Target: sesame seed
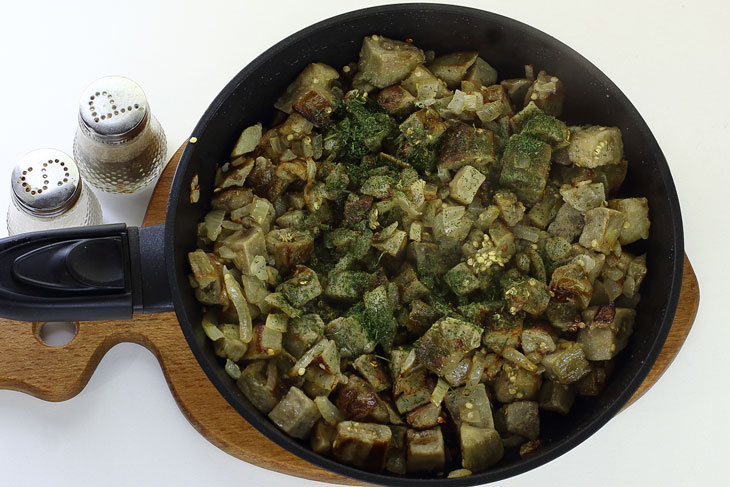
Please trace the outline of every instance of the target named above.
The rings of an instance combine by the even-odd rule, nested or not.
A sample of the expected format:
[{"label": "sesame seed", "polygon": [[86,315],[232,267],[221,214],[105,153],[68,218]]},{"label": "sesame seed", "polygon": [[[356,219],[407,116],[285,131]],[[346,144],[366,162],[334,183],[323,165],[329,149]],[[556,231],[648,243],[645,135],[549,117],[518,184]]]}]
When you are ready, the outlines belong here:
[{"label": "sesame seed", "polygon": [[303,376],[305,374],[306,370],[304,367],[302,367],[298,369],[298,375]]},{"label": "sesame seed", "polygon": [[533,99],[533,101],[538,99],[538,95],[535,93],[533,93],[530,98],[532,101]]},{"label": "sesame seed", "polygon": [[349,66],[345,65],[342,69],[343,72],[348,73],[350,72],[351,68]]},{"label": "sesame seed", "polygon": [[630,226],[631,226],[629,222],[625,222],[623,225],[623,228],[626,229],[630,228]]},{"label": "sesame seed", "polygon": [[189,143],[194,144],[198,141],[198,138],[194,136],[189,139]]},{"label": "sesame seed", "polygon": [[473,404],[471,402],[467,402],[466,401],[465,406],[467,409],[471,409],[473,408]]}]

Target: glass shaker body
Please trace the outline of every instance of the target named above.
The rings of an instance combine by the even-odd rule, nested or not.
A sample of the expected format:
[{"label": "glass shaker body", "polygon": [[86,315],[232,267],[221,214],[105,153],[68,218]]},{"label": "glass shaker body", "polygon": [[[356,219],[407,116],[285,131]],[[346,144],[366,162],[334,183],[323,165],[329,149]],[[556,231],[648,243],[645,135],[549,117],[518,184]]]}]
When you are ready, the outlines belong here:
[{"label": "glass shaker body", "polygon": [[30,232],[72,227],[98,225],[102,223],[102,211],[97,199],[91,190],[80,179],[77,167],[71,157],[60,151],[45,149],[29,153],[20,160],[14,170],[11,182],[12,190],[7,215],[7,228],[9,235],[13,235]]},{"label": "glass shaker body", "polygon": [[103,191],[115,193],[132,193],[144,187],[156,179],[164,168],[167,158],[167,146],[166,137],[160,124],[150,111],[143,91],[134,81],[118,76],[100,78],[90,85],[82,95],[79,107],[79,127],[74,138],[74,156],[82,176],[87,182]]}]

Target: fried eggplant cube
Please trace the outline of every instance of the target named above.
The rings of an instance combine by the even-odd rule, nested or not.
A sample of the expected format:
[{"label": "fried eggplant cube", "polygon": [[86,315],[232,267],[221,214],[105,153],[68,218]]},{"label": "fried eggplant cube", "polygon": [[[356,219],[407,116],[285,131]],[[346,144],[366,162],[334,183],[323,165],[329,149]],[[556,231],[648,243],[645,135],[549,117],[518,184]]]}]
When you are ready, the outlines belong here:
[{"label": "fried eggplant cube", "polygon": [[593,361],[610,360],[624,349],[633,330],[633,326],[636,314],[635,310],[624,308],[615,308],[612,304],[606,306],[587,308],[583,314],[587,324],[585,328],[581,329],[578,335],[578,342],[582,347],[587,359]]},{"label": "fried eggplant cube", "polygon": [[319,315],[315,314],[307,314],[289,320],[287,332],[283,336],[283,347],[296,358],[301,357],[308,349],[322,338],[325,326]]},{"label": "fried eggplant cube", "polygon": [[537,439],[540,429],[538,403],[533,401],[517,401],[502,407],[497,414],[503,415],[504,423],[507,432],[532,440]]},{"label": "fried eggplant cube", "polygon": [[569,160],[575,165],[580,167],[593,168],[601,166],[619,164],[623,158],[623,146],[621,133],[618,127],[588,126],[571,127],[571,143],[568,149]]},{"label": "fried eggplant cube", "polygon": [[[277,386],[277,380],[269,381],[270,375],[273,379],[279,376],[273,363],[265,360],[258,360],[252,362],[242,370],[241,375],[236,383],[239,388],[254,406],[262,413],[267,414],[277,405],[281,398]],[[273,370],[269,370],[270,366],[274,366]]]},{"label": "fried eggplant cube", "polygon": [[371,471],[380,471],[384,466],[392,435],[391,429],[385,425],[349,421],[345,421],[338,424],[336,434],[332,448],[333,456],[340,462]]},{"label": "fried eggplant cube", "polygon": [[447,317],[438,321],[421,337],[414,344],[417,358],[425,367],[438,375],[443,375],[449,368],[454,366],[470,351],[478,347],[481,342],[482,330],[474,324],[451,317]]},{"label": "fried eggplant cube", "polygon": [[446,457],[445,456],[444,439],[440,427],[430,429],[421,431],[419,430],[409,429],[406,434],[407,440],[407,469],[409,473],[418,473],[439,472],[444,470]]},{"label": "fried eggplant cube", "polygon": [[494,134],[491,130],[478,129],[464,123],[460,122],[451,127],[443,134],[439,154],[440,165],[450,170],[456,170],[468,165],[478,169],[486,170],[487,165],[495,161],[494,142]]},{"label": "fried eggplant cube", "polygon": [[459,88],[461,82],[465,77],[470,67],[474,64],[478,56],[478,51],[465,51],[463,52],[455,52],[437,57],[427,65],[433,74],[445,82],[448,88],[453,90]]},{"label": "fried eggplant cube", "polygon": [[550,166],[551,150],[550,145],[538,140],[524,135],[516,134],[509,139],[502,158],[502,168],[500,176],[500,184],[515,193],[521,202],[529,208],[542,199],[547,182]]},{"label": "fried eggplant cube", "polygon": [[545,381],[542,386],[539,397],[539,407],[546,410],[556,412],[562,414],[568,414],[575,400],[576,392],[574,385],[567,385],[552,381]]},{"label": "fried eggplant cube", "polygon": [[462,467],[476,473],[484,471],[499,461],[503,457],[504,451],[503,442],[498,432],[492,428],[480,428],[466,424],[462,424],[459,429],[461,454],[462,458]]},{"label": "fried eggplant cube", "polygon": [[364,37],[360,53],[360,57],[358,65],[362,78],[377,88],[384,88],[399,82],[406,78],[411,71],[425,60],[424,53],[414,45],[377,35]]},{"label": "fried eggplant cube", "polygon": [[321,417],[319,410],[311,399],[301,390],[295,387],[291,387],[289,391],[275,407],[269,412],[268,416],[276,426],[289,435],[295,438],[304,439],[308,437],[310,432],[316,423]]},{"label": "fried eggplant cube", "polygon": [[329,322],[326,327],[325,334],[328,338],[335,341],[340,351],[341,358],[354,358],[363,354],[372,353],[375,347],[375,342],[372,340],[360,321],[352,317],[339,317]]},{"label": "fried eggplant cube", "polygon": [[581,345],[573,342],[564,342],[560,348],[555,352],[544,357],[541,363],[545,369],[545,376],[551,380],[564,384],[570,384],[578,380],[590,372],[591,368],[589,363],[586,359]]},{"label": "fried eggplant cube", "polygon": [[586,248],[606,254],[612,251],[619,243],[619,238],[623,229],[623,225],[625,220],[625,216],[622,212],[606,208],[600,207],[589,210],[585,214],[585,225],[579,239],[579,244]]},{"label": "fried eggplant cube", "polygon": [[319,296],[322,292],[322,288],[317,275],[314,271],[304,266],[298,266],[296,271],[291,279],[279,285],[275,290],[281,293],[293,306],[299,308]]},{"label": "fried eggplant cube", "polygon": [[647,198],[626,198],[624,199],[609,200],[608,204],[609,208],[622,212],[625,217],[625,221],[622,226],[619,241],[621,245],[626,245],[637,241],[641,239],[647,239],[649,235],[650,222],[648,215],[649,211]]},{"label": "fried eggplant cube", "polygon": [[445,401],[446,407],[452,419],[457,426],[465,424],[480,428],[494,429],[494,422],[489,399],[487,395],[485,385],[481,383],[475,387],[473,391],[468,391],[466,387],[462,387],[450,390],[445,397]]}]

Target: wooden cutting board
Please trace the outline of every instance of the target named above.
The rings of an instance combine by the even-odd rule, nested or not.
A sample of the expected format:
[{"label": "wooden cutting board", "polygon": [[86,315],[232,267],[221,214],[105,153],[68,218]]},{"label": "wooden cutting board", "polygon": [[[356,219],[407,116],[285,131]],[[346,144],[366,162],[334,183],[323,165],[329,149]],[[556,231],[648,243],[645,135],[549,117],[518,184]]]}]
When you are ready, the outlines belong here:
[{"label": "wooden cutting board", "polygon": [[[269,440],[246,422],[218,392],[199,366],[185,339],[174,314],[170,312],[156,315],[137,315],[130,321],[83,322],[76,324],[77,334],[71,341],[60,347],[47,346],[40,338],[41,323],[16,322],[0,319],[0,388],[24,392],[48,401],[63,401],[75,396],[84,388],[104,354],[113,346],[122,342],[138,343],[152,351],[158,359],[173,395],[186,418],[208,440],[231,455],[261,467],[299,477],[325,482],[358,485],[355,481],[323,470],[293,455]],[[685,255],[684,278],[674,323],[664,347],[653,368],[629,403],[638,399],[658,380],[676,356],[690,331],[699,304],[699,288],[693,269]],[[182,146],[173,157],[161,177],[151,199],[143,225],[164,223],[168,195],[175,169],[182,151]]]}]

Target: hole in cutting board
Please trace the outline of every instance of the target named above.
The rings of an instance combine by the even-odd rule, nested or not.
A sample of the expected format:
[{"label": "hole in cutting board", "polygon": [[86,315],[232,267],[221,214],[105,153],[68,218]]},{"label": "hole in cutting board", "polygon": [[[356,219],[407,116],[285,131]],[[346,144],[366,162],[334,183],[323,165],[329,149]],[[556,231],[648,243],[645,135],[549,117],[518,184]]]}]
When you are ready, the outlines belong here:
[{"label": "hole in cutting board", "polygon": [[68,322],[47,322],[42,324],[41,325],[38,334],[41,341],[48,346],[59,347],[67,344],[77,335],[78,328],[76,323]]}]

